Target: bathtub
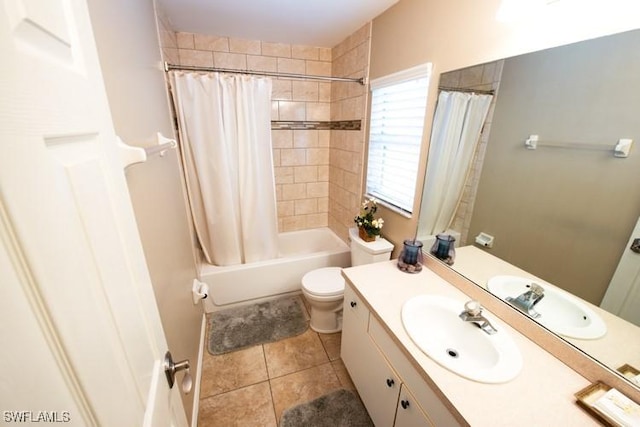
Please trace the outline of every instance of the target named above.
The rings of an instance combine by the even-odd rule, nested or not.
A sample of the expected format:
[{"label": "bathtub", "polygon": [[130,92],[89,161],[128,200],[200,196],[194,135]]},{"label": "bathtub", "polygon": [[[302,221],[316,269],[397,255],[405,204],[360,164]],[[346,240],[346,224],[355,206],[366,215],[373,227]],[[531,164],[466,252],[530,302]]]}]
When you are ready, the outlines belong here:
[{"label": "bathtub", "polygon": [[209,298],[204,300],[206,313],[252,302],[257,302],[278,295],[301,291],[301,280],[304,274],[314,269],[331,266],[348,267],[351,263],[349,246],[328,228],[318,228],[306,230],[280,233],[278,239],[280,258],[248,264],[220,267],[201,262],[199,280],[209,285]]}]

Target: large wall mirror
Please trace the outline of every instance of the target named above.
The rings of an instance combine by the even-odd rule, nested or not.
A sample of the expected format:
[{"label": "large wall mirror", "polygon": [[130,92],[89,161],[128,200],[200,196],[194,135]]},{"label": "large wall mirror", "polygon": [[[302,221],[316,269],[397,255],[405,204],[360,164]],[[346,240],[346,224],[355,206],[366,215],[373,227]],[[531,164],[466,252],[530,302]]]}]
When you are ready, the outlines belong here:
[{"label": "large wall mirror", "polygon": [[[440,229],[429,229],[423,220],[430,207],[423,204],[418,229],[418,239],[450,229],[459,234],[454,262],[451,268],[501,298],[523,296],[519,302],[521,311],[533,308],[527,315],[638,386],[640,362],[640,277],[616,273],[622,258],[628,264],[640,265],[640,253],[629,252],[630,236],[640,238],[640,85],[640,31],[636,30],[479,65],[442,74],[440,84],[446,90],[492,92],[494,97],[471,160],[465,166],[465,183],[455,196],[455,211]],[[616,144],[630,138],[634,144],[627,158],[614,155]],[[573,330],[587,330],[601,319],[605,328],[592,334],[581,335]],[[475,242],[480,232],[493,237],[490,248]],[[531,283],[540,283],[545,293],[539,303],[533,304],[539,297],[532,289]],[[428,163],[425,191],[429,189],[431,163]],[[429,162],[438,155],[430,151]]]}]

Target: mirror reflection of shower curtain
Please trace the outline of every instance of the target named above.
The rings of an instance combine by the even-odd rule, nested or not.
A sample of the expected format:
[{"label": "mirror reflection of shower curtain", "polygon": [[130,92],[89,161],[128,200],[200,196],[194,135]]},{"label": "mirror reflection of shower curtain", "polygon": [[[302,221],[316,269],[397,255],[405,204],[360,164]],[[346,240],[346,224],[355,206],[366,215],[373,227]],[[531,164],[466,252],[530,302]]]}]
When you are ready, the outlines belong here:
[{"label": "mirror reflection of shower curtain", "polygon": [[463,190],[482,128],[492,99],[492,95],[481,95],[470,93],[442,91],[439,95],[434,118],[422,204],[420,226],[421,234],[432,235],[442,232],[449,228]]},{"label": "mirror reflection of shower curtain", "polygon": [[171,82],[178,123],[189,199],[196,232],[208,263],[220,266],[254,262],[277,257],[277,215],[270,126],[271,114],[271,79],[215,73],[202,74],[179,72],[171,72]]}]

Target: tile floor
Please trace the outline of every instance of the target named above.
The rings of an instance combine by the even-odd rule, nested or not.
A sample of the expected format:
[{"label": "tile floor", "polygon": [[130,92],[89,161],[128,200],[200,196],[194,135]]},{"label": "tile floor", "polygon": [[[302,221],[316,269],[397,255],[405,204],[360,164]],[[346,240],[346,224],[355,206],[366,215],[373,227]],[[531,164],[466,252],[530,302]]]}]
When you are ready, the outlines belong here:
[{"label": "tile floor", "polygon": [[309,329],[304,333],[298,336],[221,355],[214,356],[205,351],[201,384],[198,423],[199,427],[235,426],[250,427],[276,427],[285,409],[307,402],[338,389],[345,388],[355,392],[355,388],[340,358],[340,348],[341,334],[319,334]]}]

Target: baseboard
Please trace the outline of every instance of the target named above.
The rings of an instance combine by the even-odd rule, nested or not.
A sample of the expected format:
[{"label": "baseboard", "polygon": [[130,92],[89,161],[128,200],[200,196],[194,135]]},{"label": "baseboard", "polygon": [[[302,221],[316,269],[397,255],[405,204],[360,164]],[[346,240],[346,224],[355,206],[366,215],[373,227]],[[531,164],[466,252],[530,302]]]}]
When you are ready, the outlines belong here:
[{"label": "baseboard", "polygon": [[203,313],[201,325],[200,342],[199,346],[197,370],[195,374],[194,395],[191,423],[191,427],[197,427],[198,425],[199,402],[200,388],[202,376],[202,372],[203,360],[206,343],[206,314]]}]

